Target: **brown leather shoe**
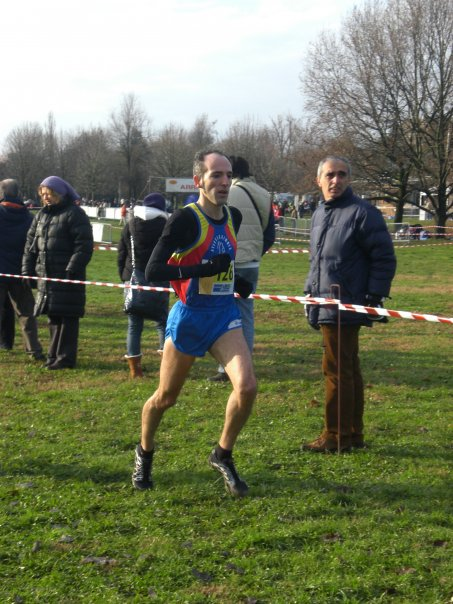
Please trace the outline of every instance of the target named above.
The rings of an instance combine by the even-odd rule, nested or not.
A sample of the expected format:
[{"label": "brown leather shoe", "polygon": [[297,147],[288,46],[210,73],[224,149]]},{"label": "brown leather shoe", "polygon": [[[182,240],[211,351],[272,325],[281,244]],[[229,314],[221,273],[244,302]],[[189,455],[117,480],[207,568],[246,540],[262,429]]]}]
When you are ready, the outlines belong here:
[{"label": "brown leather shoe", "polygon": [[[323,432],[317,439],[309,443],[304,443],[301,450],[322,453],[327,452],[331,452],[333,453],[338,451],[338,442],[336,433]],[[351,436],[342,436],[340,442],[340,452],[347,452],[351,450]]]}]

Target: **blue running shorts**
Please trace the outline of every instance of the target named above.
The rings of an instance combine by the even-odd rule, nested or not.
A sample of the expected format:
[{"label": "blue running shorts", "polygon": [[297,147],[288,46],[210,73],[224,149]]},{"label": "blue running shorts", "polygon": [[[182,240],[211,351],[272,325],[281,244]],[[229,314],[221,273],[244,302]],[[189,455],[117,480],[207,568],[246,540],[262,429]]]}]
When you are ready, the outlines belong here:
[{"label": "blue running shorts", "polygon": [[203,357],[210,348],[222,335],[228,331],[242,327],[240,313],[235,302],[220,309],[198,308],[188,307],[179,300],[173,305],[168,317],[165,337],[170,338],[178,351],[196,357]]}]

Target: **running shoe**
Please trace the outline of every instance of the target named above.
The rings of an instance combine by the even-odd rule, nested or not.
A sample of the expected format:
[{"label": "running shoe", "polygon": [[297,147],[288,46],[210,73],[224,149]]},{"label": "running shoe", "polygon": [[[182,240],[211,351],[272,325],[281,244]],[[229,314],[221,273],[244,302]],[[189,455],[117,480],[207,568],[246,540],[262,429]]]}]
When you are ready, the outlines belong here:
[{"label": "running shoe", "polygon": [[221,474],[224,480],[226,490],[234,497],[242,497],[246,495],[248,491],[248,484],[239,477],[232,458],[223,459],[219,459],[214,448],[208,459],[210,465]]},{"label": "running shoe", "polygon": [[135,488],[139,490],[144,490],[152,488],[153,484],[151,476],[152,464],[152,456],[149,460],[143,457],[140,452],[140,445],[137,445],[135,451],[135,465],[134,470],[132,476],[132,483]]}]

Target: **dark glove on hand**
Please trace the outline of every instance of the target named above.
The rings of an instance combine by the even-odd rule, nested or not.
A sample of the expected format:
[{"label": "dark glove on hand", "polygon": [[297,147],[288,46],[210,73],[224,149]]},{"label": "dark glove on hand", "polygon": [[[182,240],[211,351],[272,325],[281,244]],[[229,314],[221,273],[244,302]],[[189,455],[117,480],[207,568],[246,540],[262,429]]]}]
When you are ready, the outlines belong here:
[{"label": "dark glove on hand", "polygon": [[234,283],[234,291],[238,293],[240,297],[245,299],[248,298],[253,291],[253,284],[242,277],[236,275]]},{"label": "dark glove on hand", "polygon": [[74,272],[70,271],[66,271],[66,276],[65,278],[69,280],[77,280],[77,277]]},{"label": "dark glove on hand", "polygon": [[[318,323],[314,324],[310,322],[310,308],[314,305],[306,304],[304,306],[304,312],[307,319],[307,321],[310,327],[315,330],[318,331],[320,330],[320,326]],[[310,295],[310,293],[308,292],[304,292],[305,297]]]},{"label": "dark glove on hand", "polygon": [[315,330],[318,331],[320,330],[320,326],[318,323],[314,324],[310,321],[310,314],[309,310],[312,305],[307,305],[307,303],[304,307],[305,315],[307,319],[307,321],[310,327]]},{"label": "dark glove on hand", "polygon": [[229,254],[225,253],[224,254],[220,254],[213,257],[206,263],[199,265],[197,273],[199,277],[206,277],[213,276],[218,274],[227,272],[231,263],[231,258]]},{"label": "dark glove on hand", "polygon": [[[375,294],[367,294],[365,297],[365,306],[376,308],[383,308],[383,297]],[[384,323],[388,323],[388,319],[386,316],[378,315],[373,315],[369,314],[368,317],[371,321]]]}]

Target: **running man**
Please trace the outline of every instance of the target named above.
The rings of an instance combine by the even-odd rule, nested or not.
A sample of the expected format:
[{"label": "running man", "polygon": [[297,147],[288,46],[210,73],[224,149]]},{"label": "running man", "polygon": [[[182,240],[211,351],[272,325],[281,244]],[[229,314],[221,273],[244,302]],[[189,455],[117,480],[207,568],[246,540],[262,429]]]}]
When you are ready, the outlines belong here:
[{"label": "running man", "polygon": [[143,405],[141,439],[135,450],[135,466],[132,478],[134,487],[141,490],[152,488],[153,484],[151,475],[156,432],[165,411],[175,404],[195,359],[204,356],[207,351],[225,368],[233,388],[227,403],[224,424],[218,445],[209,456],[209,464],[222,475],[227,491],[236,498],[246,495],[249,486],[238,475],[233,460],[232,451],[237,439],[251,412],[257,389],[251,355],[243,334],[240,314],[234,299],[234,291],[247,298],[253,287],[242,279],[235,278],[234,261],[236,250],[236,237],[242,218],[239,209],[226,207],[232,179],[232,168],[229,159],[219,150],[206,150],[195,154],[193,178],[199,193],[198,201],[173,212],[151,256],[146,269],[146,280],[151,281],[170,281],[179,298],[172,308],[168,318],[158,389]]}]

